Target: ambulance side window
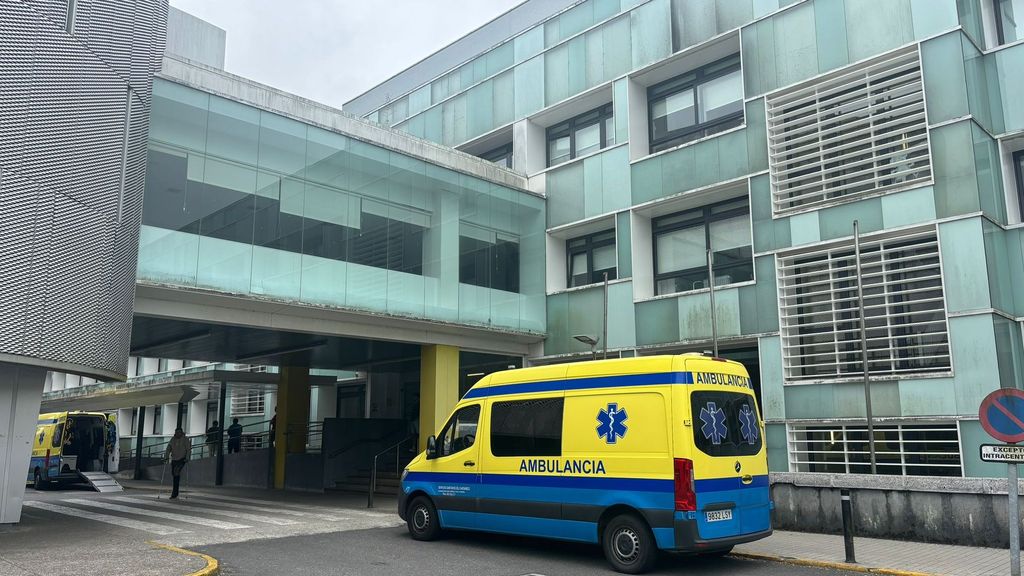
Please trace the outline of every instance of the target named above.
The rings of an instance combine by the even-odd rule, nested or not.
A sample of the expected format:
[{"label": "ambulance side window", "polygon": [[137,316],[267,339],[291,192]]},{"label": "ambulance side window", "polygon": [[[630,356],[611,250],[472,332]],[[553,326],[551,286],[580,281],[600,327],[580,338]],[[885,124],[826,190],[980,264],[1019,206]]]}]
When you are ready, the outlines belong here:
[{"label": "ambulance side window", "polygon": [[491,450],[494,456],[504,457],[519,456],[560,456],[562,445],[563,398],[545,398],[541,399],[495,402],[491,409]]},{"label": "ambulance side window", "polygon": [[65,423],[61,421],[56,427],[53,433],[52,442],[52,447],[60,447],[65,425]]},{"label": "ambulance side window", "polygon": [[474,444],[480,415],[480,405],[471,405],[460,409],[454,414],[439,435],[437,441],[439,457],[449,456],[468,448]]}]

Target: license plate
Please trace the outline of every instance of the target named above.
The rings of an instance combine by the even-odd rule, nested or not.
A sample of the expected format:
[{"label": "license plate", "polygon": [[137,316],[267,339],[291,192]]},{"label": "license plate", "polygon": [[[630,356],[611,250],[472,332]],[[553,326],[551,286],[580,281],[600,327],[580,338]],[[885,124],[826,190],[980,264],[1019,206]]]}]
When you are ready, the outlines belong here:
[{"label": "license plate", "polygon": [[705,513],[707,522],[714,522],[719,521],[732,520],[733,516],[731,508],[726,510],[709,511]]}]

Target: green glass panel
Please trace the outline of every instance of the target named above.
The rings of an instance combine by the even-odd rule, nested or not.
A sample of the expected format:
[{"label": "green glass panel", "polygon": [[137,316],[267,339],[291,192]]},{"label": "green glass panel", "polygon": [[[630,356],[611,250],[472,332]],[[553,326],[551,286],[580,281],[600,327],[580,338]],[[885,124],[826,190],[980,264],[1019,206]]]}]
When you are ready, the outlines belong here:
[{"label": "green glass panel", "polygon": [[679,338],[679,328],[678,307],[675,297],[638,303],[635,304],[636,324],[637,328],[636,333],[637,345],[644,345],[677,342]]},{"label": "green glass panel", "polygon": [[1024,74],[1019,73],[1024,67],[1024,44],[1019,44],[995,53],[995,62],[996,72],[1002,104],[1002,113],[1006,131],[1024,130],[1024,106],[1019,105],[1024,99]]},{"label": "green glass panel", "polygon": [[678,51],[708,39],[717,34],[716,13],[716,0],[671,0],[671,19],[673,51]]},{"label": "green glass panel", "polygon": [[[613,349],[617,348],[636,347],[636,327],[633,300],[633,288],[631,282],[610,284],[608,288],[608,346]],[[619,277],[621,277],[621,261],[619,267]]]},{"label": "green glass panel", "polygon": [[848,64],[850,60],[847,48],[847,24],[845,20],[845,7],[844,0],[816,0],[813,4],[816,38],[821,39],[817,44],[818,71],[822,73],[839,68]]},{"label": "green glass panel", "polygon": [[546,107],[565,99],[569,96],[568,47],[565,43],[546,52],[543,57],[544,61],[544,82],[545,96],[544,100]]},{"label": "green glass panel", "polygon": [[662,188],[660,192],[660,197],[665,197],[690,190],[696,187],[698,172],[694,163],[694,146],[688,146],[683,148],[666,153],[661,156],[662,178]]},{"label": "green glass panel", "polygon": [[601,28],[597,28],[586,33],[585,38],[585,59],[584,68],[586,80],[586,86],[591,87],[600,84],[606,80],[604,73],[604,46],[603,41],[604,35]]},{"label": "green glass panel", "polygon": [[626,15],[615,19],[600,27],[603,39],[604,57],[604,79],[612,79],[621,76],[632,70],[632,36],[630,26],[630,17]]},{"label": "green glass panel", "polygon": [[748,167],[751,173],[768,169],[768,152],[766,126],[766,113],[763,99],[748,102],[745,106],[745,121],[747,127],[745,131],[747,142],[747,155]]},{"label": "green glass panel", "polygon": [[[985,254],[984,238],[980,218],[971,219],[946,222],[939,226],[940,245],[944,278],[958,280],[944,282],[944,286],[947,311],[951,313],[972,310],[977,310],[992,307],[985,259],[980,256]],[[958,365],[957,372],[962,369]]]},{"label": "green glass panel", "polygon": [[935,416],[946,415],[953,416],[957,414],[954,392],[954,381],[950,378],[930,378],[915,380],[901,380],[898,385],[899,389],[899,404],[903,416]]},{"label": "green glass panel", "polygon": [[640,204],[663,196],[662,191],[662,156],[657,156],[632,164],[631,169],[631,190],[633,198],[633,204]]},{"label": "green glass panel", "polygon": [[140,230],[137,278],[163,283],[190,286],[196,286],[200,237],[197,235],[144,225]]},{"label": "green glass panel", "polygon": [[793,246],[820,242],[819,216],[818,212],[808,212],[795,215],[789,218],[789,225],[791,232],[791,241]]},{"label": "green glass panel", "polygon": [[998,143],[992,138],[978,125],[971,123],[973,138],[973,146],[974,160],[980,204],[983,211],[996,222],[1003,224],[1007,224],[1006,201],[1004,193]]},{"label": "green glass panel", "polygon": [[[835,383],[833,387],[834,416],[838,418],[865,418],[866,413],[863,383]],[[897,382],[872,382],[870,388],[874,416],[881,417],[897,417],[901,415],[899,387]]]},{"label": "green glass panel", "polygon": [[787,418],[796,419],[808,419],[835,418],[834,388],[833,384],[806,384],[797,386],[784,386],[784,403]]},{"label": "green glass panel", "polygon": [[494,127],[493,106],[493,83],[489,80],[475,86],[467,92],[466,104],[467,124],[466,138],[470,139],[485,133]]},{"label": "green glass panel", "polygon": [[771,332],[779,329],[778,310],[778,297],[775,272],[775,263],[774,256],[759,256],[754,260],[758,307],[758,332]]},{"label": "green glass panel", "polygon": [[981,402],[988,393],[999,387],[998,362],[992,316],[987,314],[949,317],[950,344],[955,368],[954,375],[957,414],[976,415]]},{"label": "green glass panel", "polygon": [[568,311],[569,301],[567,292],[546,297],[546,302],[548,336],[544,343],[544,349],[546,355],[567,353],[572,335],[569,331],[568,322]]},{"label": "green glass panel", "polygon": [[250,293],[253,245],[247,243],[237,242],[202,236],[199,241],[196,286],[222,291],[243,294]]},{"label": "green glass panel", "polygon": [[593,0],[594,8],[594,22],[600,22],[617,14],[621,11],[620,0]]},{"label": "green glass panel", "polygon": [[515,58],[513,42],[505,42],[488,52],[485,56],[486,77],[492,76],[512,66],[514,63]]},{"label": "green glass panel", "polygon": [[743,286],[738,289],[738,295],[740,314],[740,330],[742,334],[751,334],[758,333],[757,324],[758,319],[756,286]]},{"label": "green glass panel", "polygon": [[568,95],[575,95],[583,91],[588,87],[587,80],[587,62],[586,37],[585,36],[577,36],[568,42]]},{"label": "green glass panel", "polygon": [[502,126],[510,123],[515,120],[515,105],[514,74],[511,70],[498,75],[493,80],[493,126]]},{"label": "green glass panel", "polygon": [[963,56],[959,33],[955,32],[926,41],[922,44],[921,53],[926,96],[941,95],[941,97],[926,97],[928,119],[932,124],[968,115],[968,97],[963,62]]},{"label": "green glass panel", "polygon": [[632,57],[632,65],[634,69],[642,67],[666,57],[672,53],[672,46],[670,16],[670,0],[652,0],[630,12],[630,18]]},{"label": "green glass panel", "polygon": [[945,31],[953,29],[959,25],[957,13],[956,0],[910,0],[913,25],[915,38],[920,39],[926,38]]},{"label": "green glass panel", "polygon": [[[693,183],[693,187],[700,187],[712,184],[721,181],[719,151],[717,139],[709,139],[698,143],[693,146],[695,173],[696,177]],[[699,171],[695,168],[699,166]]]},{"label": "green glass panel", "polygon": [[[590,352],[591,347],[575,340],[571,336],[581,334],[589,335],[595,338],[600,337],[603,331],[603,314],[594,312],[603,310],[603,287],[599,285],[591,289],[569,292],[568,326],[569,330],[569,350],[575,352]],[[598,349],[603,348],[600,343]]]},{"label": "green glass panel", "polygon": [[514,59],[516,64],[523,62],[540,53],[544,48],[544,26],[536,26],[514,38]]},{"label": "green glass panel", "polygon": [[716,0],[717,28],[718,33],[728,31],[753,21],[753,0]]},{"label": "green glass panel", "polygon": [[847,35],[850,61],[857,61],[877,55],[911,42],[913,38],[913,24],[909,0],[846,0],[846,20],[848,24]]},{"label": "green glass panel", "polygon": [[881,197],[881,203],[883,223],[884,228],[897,228],[931,221],[936,218],[934,189],[930,186],[926,186],[896,193],[887,194]]},{"label": "green glass panel", "polygon": [[528,116],[543,108],[545,91],[544,82],[545,73],[544,56],[539,56],[515,67],[515,117],[520,118]]},{"label": "green glass panel", "polygon": [[628,141],[628,79],[623,78],[615,81],[613,85],[613,107],[615,130],[615,139],[616,143],[622,143]]},{"label": "green glass panel", "polygon": [[253,246],[252,251],[252,268],[251,287],[249,291],[253,294],[272,296],[294,300],[298,299],[300,295],[301,265],[301,254],[292,252],[259,246]]},{"label": "green glass panel", "polygon": [[208,120],[209,94],[158,78],[153,81],[152,107],[149,136],[152,141],[162,142],[198,152],[204,152],[206,148],[206,129]]},{"label": "green glass panel", "polygon": [[583,163],[575,162],[569,165],[552,170],[547,173],[548,223],[548,227],[553,227],[584,219],[584,186]]},{"label": "green glass panel", "polygon": [[819,232],[822,240],[829,240],[837,238],[853,236],[853,220],[859,221],[861,233],[868,233],[883,229],[881,203],[878,198],[871,198],[862,201],[831,207],[819,211]]},{"label": "green glass panel", "polygon": [[981,208],[978,191],[973,154],[973,141],[970,121],[965,121],[939,127],[930,131],[934,180],[936,217],[942,218],[979,211]]},{"label": "green glass panel", "polygon": [[1013,315],[1014,311],[1012,276],[1010,270],[1011,265],[1007,248],[1006,235],[1001,228],[989,222],[982,222],[983,231],[991,300],[993,307],[1008,314]]},{"label": "green glass panel", "polygon": [[441,105],[442,111],[442,143],[449,146],[455,146],[462,143],[467,139],[467,93],[462,93],[446,101]]},{"label": "green glass panel", "polygon": [[300,299],[305,302],[338,306],[346,305],[344,290],[338,288],[346,285],[346,276],[348,263],[326,258],[307,255],[301,255],[301,276]]},{"label": "green glass panel", "polygon": [[[778,86],[785,86],[816,75],[819,71],[815,27],[815,3],[804,3],[794,8],[786,10],[773,17],[775,21],[775,51],[777,82]],[[829,38],[830,43],[834,40]]]},{"label": "green glass panel", "polygon": [[775,11],[779,9],[779,0],[753,0],[753,17],[758,18]]},{"label": "green glass panel", "polygon": [[786,428],[785,424],[765,424],[765,437],[769,468],[769,472],[789,472],[789,464],[786,440]]},{"label": "green glass panel", "polygon": [[[1011,286],[1024,286],[1024,227],[1005,231],[1008,259],[1009,263],[1008,268]],[[1024,290],[1017,289],[1013,291],[1014,302],[1013,315],[1017,317],[1024,316]]]},{"label": "green glass panel", "polygon": [[431,94],[429,85],[424,85],[411,93],[409,96],[409,115],[415,115],[431,106]]},{"label": "green glass panel", "polygon": [[616,215],[616,243],[618,267],[616,275],[620,278],[627,278],[632,276],[631,255],[631,231],[630,216],[629,212],[621,212]]},{"label": "green glass panel", "polygon": [[1014,321],[998,316],[993,316],[1000,382],[1003,387],[1016,387],[1024,378],[1024,347],[1022,343],[1020,326]]},{"label": "green glass panel", "polygon": [[[1005,464],[980,461],[979,444],[989,444],[994,441],[981,426],[979,420],[960,420],[960,449],[963,456],[963,465],[964,475],[968,477],[984,477],[1005,479],[1007,474],[1007,468]],[[962,412],[966,415],[970,412]],[[977,408],[973,412],[977,412]]]},{"label": "green glass panel", "polygon": [[[968,99],[970,110],[976,121],[991,132],[997,133],[1002,131],[1003,122],[993,59],[980,52],[966,36],[960,35],[964,53],[964,66]],[[990,80],[989,73],[993,74]]]},{"label": "green glass panel", "polygon": [[207,129],[206,150],[211,156],[255,166],[257,163],[258,153],[260,110],[223,98],[211,96]]},{"label": "green glass panel", "polygon": [[965,31],[974,39],[977,44],[984,45],[983,17],[980,3],[974,0],[956,0],[960,23]]},{"label": "green glass panel", "polygon": [[306,163],[306,125],[301,123],[269,112],[260,111],[259,152],[258,166],[262,169],[273,171],[287,175],[302,177]]},{"label": "green glass panel", "polygon": [[424,121],[424,138],[431,141],[439,143],[442,142],[443,134],[442,122],[443,112],[441,106],[435,106],[423,113]]},{"label": "green glass panel", "polygon": [[547,49],[559,42],[562,38],[560,31],[560,17],[556,17],[544,23],[544,44]]},{"label": "green glass panel", "polygon": [[719,177],[721,181],[731,180],[748,174],[749,170],[747,154],[748,148],[748,139],[744,130],[739,130],[726,134],[721,135],[716,138],[718,147],[719,167]]},{"label": "green glass panel", "polygon": [[589,218],[603,213],[607,211],[604,206],[603,168],[603,164],[602,160],[603,154],[599,154],[588,157],[582,161],[583,169],[584,199],[584,217]]},{"label": "green glass panel", "polygon": [[777,87],[776,76],[774,18],[765,18],[743,29],[741,36],[741,45],[746,97],[754,97],[769,91]]},{"label": "green glass panel", "polygon": [[631,204],[629,153],[628,146],[619,146],[603,153],[599,156],[601,164],[602,194],[602,213],[610,212],[628,208]]},{"label": "green glass panel", "polygon": [[594,23],[594,2],[590,0],[582,3],[572,8],[560,15],[559,19],[560,23],[560,37],[564,39],[575,35],[589,27]]}]

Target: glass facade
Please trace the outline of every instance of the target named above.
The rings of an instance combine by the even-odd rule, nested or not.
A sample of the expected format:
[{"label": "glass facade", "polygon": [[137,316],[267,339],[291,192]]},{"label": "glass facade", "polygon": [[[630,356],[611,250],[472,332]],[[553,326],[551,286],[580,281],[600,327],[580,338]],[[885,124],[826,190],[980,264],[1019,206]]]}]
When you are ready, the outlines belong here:
[{"label": "glass facade", "polygon": [[544,331],[543,271],[525,264],[543,257],[545,214],[541,198],[434,165],[375,145],[158,78],[155,86],[138,276],[145,281],[422,318],[535,332]]}]

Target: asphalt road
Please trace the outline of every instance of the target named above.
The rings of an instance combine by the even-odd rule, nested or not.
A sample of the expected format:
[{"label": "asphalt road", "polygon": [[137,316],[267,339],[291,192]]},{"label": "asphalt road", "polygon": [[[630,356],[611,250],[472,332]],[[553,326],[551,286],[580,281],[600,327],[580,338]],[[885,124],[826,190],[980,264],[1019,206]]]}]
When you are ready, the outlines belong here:
[{"label": "asphalt road", "polygon": [[[361,530],[199,547],[199,551],[212,555],[220,561],[221,574],[228,576],[290,575],[295,574],[379,576],[405,575],[426,576],[585,576],[615,573],[609,569],[598,547],[542,540],[483,534],[464,533],[450,534],[440,541],[424,543],[412,540],[404,527]],[[689,576],[848,576],[856,573],[733,558],[706,559],[680,556],[668,556],[661,559],[655,574],[685,574]]]}]

